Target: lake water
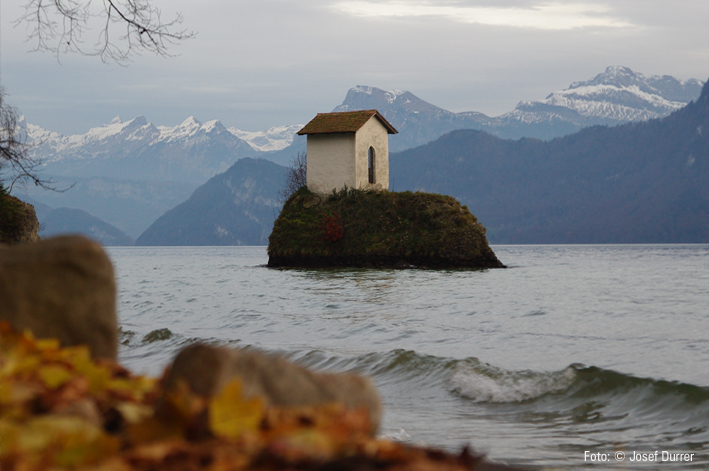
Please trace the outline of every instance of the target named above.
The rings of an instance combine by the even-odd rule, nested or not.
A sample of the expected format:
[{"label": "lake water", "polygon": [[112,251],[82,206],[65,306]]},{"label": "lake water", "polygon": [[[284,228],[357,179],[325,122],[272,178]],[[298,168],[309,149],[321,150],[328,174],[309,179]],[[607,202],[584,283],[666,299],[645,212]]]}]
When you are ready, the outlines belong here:
[{"label": "lake water", "polygon": [[[180,348],[192,342],[207,341],[279,352],[305,365],[327,371],[358,371],[373,376],[385,406],[383,436],[456,450],[466,444],[496,460],[543,469],[709,469],[709,245],[604,245],[600,246],[493,246],[495,252],[508,269],[439,271],[355,269],[268,269],[266,247],[211,247],[109,248],[119,284],[119,321],[124,332],[120,360],[136,371],[158,376]],[[631,462],[636,453],[655,453],[661,461],[677,453],[693,453],[691,462]],[[149,340],[147,333],[166,328],[171,334]]]}]

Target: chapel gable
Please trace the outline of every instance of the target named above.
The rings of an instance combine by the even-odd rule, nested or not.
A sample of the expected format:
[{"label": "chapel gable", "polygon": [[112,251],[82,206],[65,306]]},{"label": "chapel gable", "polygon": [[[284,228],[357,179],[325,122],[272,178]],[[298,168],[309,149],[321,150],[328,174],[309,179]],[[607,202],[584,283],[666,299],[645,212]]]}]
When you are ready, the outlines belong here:
[{"label": "chapel gable", "polygon": [[388,135],[399,132],[376,110],[364,110],[348,112],[318,113],[305,127],[298,131],[297,135],[307,135],[307,185],[310,191],[322,194],[327,194],[345,187],[350,188],[374,190],[389,190],[389,160]]}]

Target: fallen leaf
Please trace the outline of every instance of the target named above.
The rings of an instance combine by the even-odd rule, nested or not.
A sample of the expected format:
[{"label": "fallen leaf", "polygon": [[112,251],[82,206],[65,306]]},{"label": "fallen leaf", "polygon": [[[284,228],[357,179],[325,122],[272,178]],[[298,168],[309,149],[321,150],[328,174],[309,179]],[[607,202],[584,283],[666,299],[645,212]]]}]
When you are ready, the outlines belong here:
[{"label": "fallen leaf", "polygon": [[256,432],[264,416],[264,403],[260,397],[245,399],[242,394],[241,381],[237,378],[227,384],[211,402],[209,409],[209,422],[210,428],[215,435],[228,438],[238,438],[247,432]]}]

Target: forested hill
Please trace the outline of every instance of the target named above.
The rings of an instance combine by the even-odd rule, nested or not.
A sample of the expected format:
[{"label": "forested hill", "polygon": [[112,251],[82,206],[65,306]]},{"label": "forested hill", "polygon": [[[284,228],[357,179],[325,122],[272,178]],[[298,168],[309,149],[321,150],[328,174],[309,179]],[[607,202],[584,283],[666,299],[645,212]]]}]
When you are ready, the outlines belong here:
[{"label": "forested hill", "polygon": [[278,194],[284,183],[286,168],[264,159],[243,158],[239,160],[225,172],[215,176],[196,189],[190,198],[167,212],[153,223],[136,241],[136,245],[266,245],[281,205]]},{"label": "forested hill", "polygon": [[467,204],[487,230],[490,243],[640,243],[709,242],[709,85],[705,84],[699,99],[665,118],[613,127],[595,126],[565,137],[546,142],[535,139],[503,140],[479,131],[468,130],[454,131],[429,144],[392,155],[390,173],[395,191],[418,190],[448,194]]}]

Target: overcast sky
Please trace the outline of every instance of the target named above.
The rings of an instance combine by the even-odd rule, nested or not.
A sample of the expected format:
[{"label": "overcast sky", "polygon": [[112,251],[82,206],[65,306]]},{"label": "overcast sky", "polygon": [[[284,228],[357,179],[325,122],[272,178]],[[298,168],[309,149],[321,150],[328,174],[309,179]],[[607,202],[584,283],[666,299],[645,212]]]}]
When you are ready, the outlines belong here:
[{"label": "overcast sky", "polygon": [[[13,21],[21,16],[26,0],[4,0],[1,4],[0,80],[9,96],[7,100],[19,108],[30,123],[72,135],[109,122],[118,114],[125,121],[141,114],[157,125],[176,125],[191,115],[201,121],[220,119],[225,125],[253,131],[279,125],[305,123],[318,112],[330,111],[342,102],[348,89],[356,85],[409,91],[433,104],[452,111],[478,111],[493,116],[512,110],[520,100],[543,100],[550,92],[567,88],[571,82],[590,79],[610,65],[624,65],[644,74],[672,75],[680,79],[709,79],[709,0],[585,0],[577,1],[481,0],[154,0],[167,20],[177,12],[184,14],[184,26],[197,32],[197,37],[170,50],[179,56],[167,59],[144,54],[127,67],[102,63],[97,58],[63,55],[60,60],[48,53],[32,53],[25,26],[13,27]],[[85,34],[87,44],[94,43],[98,30]]]}]

